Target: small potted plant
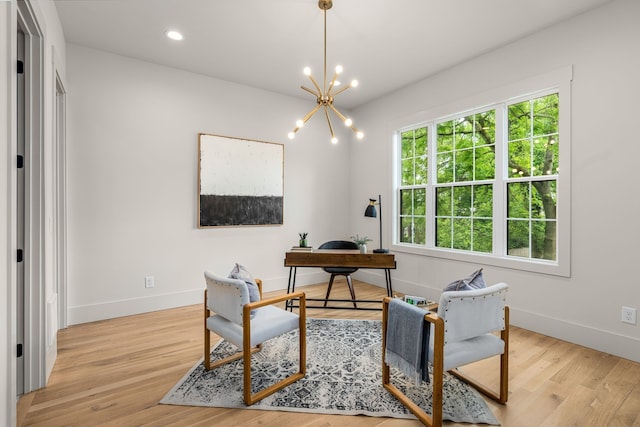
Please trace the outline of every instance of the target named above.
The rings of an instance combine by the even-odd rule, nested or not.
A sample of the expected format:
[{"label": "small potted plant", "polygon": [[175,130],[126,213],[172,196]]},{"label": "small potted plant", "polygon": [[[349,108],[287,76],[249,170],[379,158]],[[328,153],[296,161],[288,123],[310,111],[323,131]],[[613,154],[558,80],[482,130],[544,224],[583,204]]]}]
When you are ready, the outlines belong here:
[{"label": "small potted plant", "polygon": [[299,233],[299,246],[302,247],[307,247],[307,239],[308,233],[306,232],[301,232],[303,233]]},{"label": "small potted plant", "polygon": [[351,236],[351,239],[357,244],[359,248],[361,253],[365,253],[367,252],[367,248],[366,244],[371,241],[373,240],[367,237],[368,236],[360,237],[357,233],[355,236]]}]

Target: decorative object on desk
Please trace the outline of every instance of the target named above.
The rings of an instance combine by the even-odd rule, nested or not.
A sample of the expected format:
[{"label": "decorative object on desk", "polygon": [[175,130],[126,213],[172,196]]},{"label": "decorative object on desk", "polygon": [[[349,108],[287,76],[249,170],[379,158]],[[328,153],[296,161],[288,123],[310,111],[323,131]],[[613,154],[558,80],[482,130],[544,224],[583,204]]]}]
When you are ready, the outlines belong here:
[{"label": "decorative object on desk", "polygon": [[[217,368],[217,372],[206,372],[201,359],[167,394],[159,403],[166,404],[332,414],[351,415],[360,414],[375,417],[386,417],[414,419],[414,415],[390,394],[384,391],[380,377],[382,345],[381,320],[351,320],[307,318],[307,376],[249,407],[242,402],[242,363],[231,363]],[[500,424],[479,394],[468,385],[445,372],[444,391],[447,397],[444,401],[443,418],[457,422]],[[255,387],[261,386],[258,382],[271,383],[291,370],[291,361],[297,349],[297,334],[289,333],[266,342],[260,353],[262,360],[273,361],[273,369],[263,370],[254,379]],[[427,384],[417,387],[397,371],[392,370],[391,374],[395,381],[407,387],[410,394],[417,399],[416,403],[428,413],[431,409],[431,387]],[[222,340],[211,351],[213,360],[218,360],[238,350],[229,342]]]},{"label": "decorative object on desk", "polygon": [[350,238],[357,244],[359,249],[361,253],[365,253],[367,252],[367,248],[366,244],[372,240],[366,236],[362,237],[360,237],[357,233],[356,236],[351,236]]},{"label": "decorative object on desk", "polygon": [[291,251],[298,252],[311,252],[313,251],[313,247],[309,246],[303,246],[305,247],[299,246],[293,246],[291,249]]},{"label": "decorative object on desk", "polygon": [[336,144],[339,141],[335,135],[329,114],[330,110],[334,112],[338,118],[344,122],[345,126],[349,127],[355,132],[358,139],[362,139],[365,135],[353,125],[352,119],[345,117],[333,104],[336,96],[350,88],[358,85],[357,80],[352,80],[351,83],[334,92],[333,90],[340,84],[337,79],[339,74],[343,71],[342,66],[337,65],[331,81],[327,85],[327,30],[327,22],[326,13],[332,6],[332,0],[318,0],[318,7],[323,11],[324,19],[324,58],[323,85],[322,89],[312,75],[310,67],[304,67],[304,74],[308,76],[315,88],[315,91],[302,85],[301,88],[313,95],[316,99],[316,106],[308,113],[303,118],[296,121],[296,127],[288,135],[288,139],[294,139],[295,135],[314,114],[322,108],[327,121],[330,132],[332,144]]},{"label": "decorative object on desk", "polygon": [[200,133],[198,142],[199,148],[198,177],[198,228],[224,226],[257,225],[283,225],[284,159],[284,148],[282,144]]},{"label": "decorative object on desk", "polygon": [[308,233],[306,232],[302,232],[300,233],[299,234],[299,247],[303,248],[306,247],[307,247],[307,239]]},{"label": "decorative object on desk", "polygon": [[422,297],[409,295],[405,295],[403,298],[404,302],[406,302],[413,305],[427,305],[427,299]]},{"label": "decorative object on desk", "polygon": [[[381,195],[379,195],[377,203],[375,199],[369,199],[369,204],[366,208],[364,215],[366,217],[370,217],[374,218],[379,217],[379,224],[380,244],[380,248],[372,250],[375,253],[389,253],[388,249],[384,249],[382,246],[382,218],[381,199]],[[377,213],[376,204],[380,207],[380,214],[378,217]]]}]

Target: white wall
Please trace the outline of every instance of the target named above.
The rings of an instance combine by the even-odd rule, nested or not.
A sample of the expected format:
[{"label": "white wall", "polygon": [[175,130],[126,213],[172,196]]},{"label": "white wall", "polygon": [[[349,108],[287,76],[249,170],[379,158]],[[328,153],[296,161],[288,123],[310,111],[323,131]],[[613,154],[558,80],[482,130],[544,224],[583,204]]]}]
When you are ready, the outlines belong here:
[{"label": "white wall", "polygon": [[[286,136],[296,119],[310,109],[308,102],[75,45],[67,45],[69,123],[68,134],[69,320],[71,324],[201,302],[204,285],[203,270],[227,274],[236,262],[244,264],[254,275],[263,279],[266,290],[286,288],[288,273],[283,264],[285,250],[298,243],[298,232],[309,232],[310,245],[317,246],[325,240],[349,237],[348,198],[348,144],[331,145],[329,132],[322,116],[314,117],[292,142]],[[284,143],[285,167],[284,226],[197,229],[197,140],[199,132]],[[327,275],[316,269],[300,269],[298,284],[315,283]],[[144,276],[155,276],[155,288],[144,289]]]},{"label": "white wall", "polygon": [[[640,233],[637,217],[639,210],[637,167],[640,149],[635,129],[638,121],[640,89],[638,44],[640,40],[640,1],[620,0],[555,26],[398,91],[353,112],[361,127],[367,130],[367,147],[352,145],[351,158],[356,160],[350,178],[353,197],[352,211],[362,210],[358,200],[382,192],[384,199],[390,201],[393,195],[391,163],[393,125],[407,117],[416,117],[421,111],[458,102],[468,97],[555,70],[573,64],[572,103],[572,155],[571,278],[566,278],[487,266],[483,271],[488,282],[504,281],[510,284],[508,301],[512,309],[512,323],[539,332],[635,360],[640,361],[640,326],[620,323],[621,305],[640,308],[640,290],[636,266]],[[397,253],[398,270],[393,273],[395,289],[422,293],[435,298],[448,282],[465,276],[476,268],[475,264]],[[352,214],[355,219],[352,227],[370,235],[378,235],[374,224]],[[380,276],[360,271],[360,277],[370,281],[381,281]],[[392,226],[388,220],[385,225],[385,245],[389,245]]]}]

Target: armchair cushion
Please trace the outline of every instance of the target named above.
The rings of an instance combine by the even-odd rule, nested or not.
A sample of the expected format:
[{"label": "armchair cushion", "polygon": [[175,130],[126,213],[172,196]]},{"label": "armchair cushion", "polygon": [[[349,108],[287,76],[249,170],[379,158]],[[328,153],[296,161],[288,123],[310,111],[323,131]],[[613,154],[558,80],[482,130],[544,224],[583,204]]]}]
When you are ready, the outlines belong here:
[{"label": "armchair cushion", "polygon": [[[460,341],[448,343],[444,348],[444,363],[443,370],[446,371],[483,359],[504,353],[504,342],[497,336],[490,333]],[[429,349],[429,361],[433,364],[433,344]]]},{"label": "armchair cushion", "polygon": [[[252,274],[243,266],[238,263],[236,263],[234,267],[228,276],[230,278],[244,281],[247,285],[249,293],[249,302],[255,302],[260,300],[260,296],[259,289]],[[252,310],[250,314],[255,315],[255,310]]]},{"label": "armchair cushion", "polygon": [[481,268],[470,275],[466,278],[457,280],[451,283],[444,288],[443,292],[452,291],[460,291],[477,289],[481,289],[486,287]]},{"label": "armchair cushion", "polygon": [[[277,307],[268,305],[254,310],[254,314],[250,321],[251,335],[251,346],[253,347],[279,335],[298,328],[299,320],[299,316],[291,312],[283,310]],[[235,322],[230,321],[219,315],[214,315],[206,319],[207,328],[216,332],[235,345],[242,350],[243,338],[243,327]]]}]

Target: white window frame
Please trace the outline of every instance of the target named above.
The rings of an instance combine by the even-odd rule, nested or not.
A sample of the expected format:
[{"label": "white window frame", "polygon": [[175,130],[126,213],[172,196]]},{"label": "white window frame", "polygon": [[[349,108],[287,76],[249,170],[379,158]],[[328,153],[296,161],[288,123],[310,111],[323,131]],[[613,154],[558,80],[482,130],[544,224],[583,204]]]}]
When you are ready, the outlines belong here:
[{"label": "white window frame", "polygon": [[[573,74],[572,65],[475,96],[453,104],[417,113],[393,123],[393,200],[392,251],[448,259],[566,277],[571,277],[570,253],[571,233],[571,84]],[[556,251],[557,257],[554,261],[506,256],[506,226],[507,208],[505,198],[507,180],[505,164],[508,154],[504,139],[506,120],[501,120],[505,110],[501,106],[520,100],[537,98],[552,93],[558,93],[560,101],[559,124],[559,165],[561,172],[557,181],[557,222]],[[435,224],[435,191],[431,191],[435,182],[434,149],[435,124],[451,118],[472,114],[490,107],[496,108],[496,174],[493,191],[494,201],[505,201],[494,203],[493,253],[488,254],[435,247],[435,237],[433,232]],[[401,243],[399,234],[400,156],[400,133],[422,126],[428,126],[429,137],[428,141],[429,181],[427,188],[427,239],[425,245]]]}]

